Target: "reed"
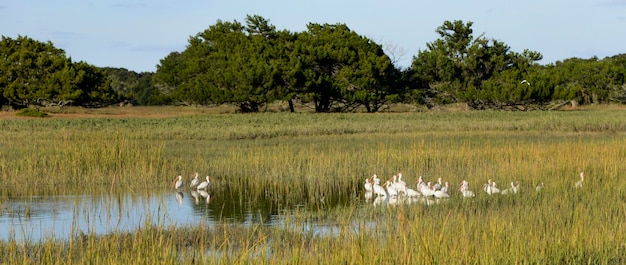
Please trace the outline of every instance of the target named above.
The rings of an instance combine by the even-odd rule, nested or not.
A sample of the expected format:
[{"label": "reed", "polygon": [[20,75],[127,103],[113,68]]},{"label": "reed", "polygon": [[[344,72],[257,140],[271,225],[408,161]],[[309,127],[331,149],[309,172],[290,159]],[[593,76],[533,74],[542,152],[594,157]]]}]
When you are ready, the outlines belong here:
[{"label": "reed", "polygon": [[[306,264],[583,264],[621,264],[626,262],[626,182],[624,178],[626,151],[626,113],[618,110],[556,112],[451,112],[352,114],[267,113],[250,115],[212,114],[151,118],[101,118],[1,120],[0,172],[3,198],[18,193],[61,193],[91,185],[125,189],[145,189],[171,186],[173,178],[180,174],[187,176],[196,171],[214,177],[216,192],[261,200],[271,199],[288,209],[288,204],[306,202],[307,207],[293,212],[275,226],[221,224],[216,226],[164,227],[149,225],[130,233],[113,233],[105,236],[81,235],[68,241],[47,240],[43,242],[0,242],[0,263],[23,264],[97,263]],[[444,203],[427,206],[422,204],[365,206],[349,202],[361,198],[364,179],[374,173],[385,179],[400,171],[412,186],[420,175],[431,182],[440,177],[451,183],[452,197]],[[521,193],[511,196],[487,196],[480,188],[489,178],[503,188],[511,181],[521,181]],[[468,180],[477,198],[463,200],[453,189],[463,179]],[[573,188],[581,170],[588,175],[582,190]],[[546,186],[539,194],[533,189],[542,182]],[[312,223],[324,230],[310,229]]]}]

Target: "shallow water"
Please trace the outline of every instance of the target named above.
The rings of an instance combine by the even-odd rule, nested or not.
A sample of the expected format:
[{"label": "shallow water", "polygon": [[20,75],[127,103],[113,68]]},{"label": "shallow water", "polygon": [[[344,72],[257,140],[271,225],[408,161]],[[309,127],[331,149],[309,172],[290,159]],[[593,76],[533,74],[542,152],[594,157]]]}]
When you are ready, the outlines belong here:
[{"label": "shallow water", "polygon": [[151,224],[166,227],[202,224],[208,226],[218,223],[257,224],[270,225],[281,224],[283,220],[297,208],[305,208],[305,202],[295,202],[286,207],[267,200],[256,200],[252,202],[245,198],[209,191],[209,192],[190,190],[177,192],[170,189],[145,192],[133,192],[123,191],[113,192],[103,191],[97,192],[91,191],[83,193],[64,195],[33,195],[5,196],[0,198],[0,240],[6,241],[10,239],[36,241],[53,238],[63,240],[75,235],[86,234],[102,234],[129,231]]},{"label": "shallow water", "polygon": [[[140,192],[120,191],[115,192],[103,191],[87,191],[62,195],[25,195],[0,197],[0,240],[37,241],[54,238],[64,240],[71,236],[85,234],[95,234],[100,235],[115,232],[129,232],[148,225],[154,225],[166,227],[178,226],[177,227],[201,224],[211,226],[219,223],[281,225],[296,210],[319,209],[319,205],[307,206],[307,202],[292,202],[287,206],[283,203],[276,203],[269,200],[251,200],[242,196],[212,191],[207,192],[192,190],[176,191],[170,189]],[[373,196],[365,193],[357,200],[349,197],[327,198],[323,206],[327,208],[344,206],[348,203],[354,203],[364,207],[374,207],[397,204],[398,200]],[[315,234],[323,234],[334,230],[327,224],[309,224],[309,227],[302,228]],[[400,203],[416,203],[419,201],[406,199]]]}]

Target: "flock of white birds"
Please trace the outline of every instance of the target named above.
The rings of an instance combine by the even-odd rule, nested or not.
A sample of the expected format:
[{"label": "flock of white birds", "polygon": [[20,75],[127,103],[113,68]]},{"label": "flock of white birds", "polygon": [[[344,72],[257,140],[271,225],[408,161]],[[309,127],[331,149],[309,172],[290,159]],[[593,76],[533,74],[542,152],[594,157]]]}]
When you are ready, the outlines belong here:
[{"label": "flock of white birds", "polygon": [[[374,203],[380,203],[386,200],[388,204],[403,203],[422,202],[426,204],[434,204],[450,198],[449,182],[443,182],[442,178],[438,178],[436,183],[429,182],[425,182],[422,176],[419,176],[414,189],[408,185],[402,178],[402,174],[398,173],[387,180],[381,185],[381,179],[375,174],[365,179],[364,187],[365,191],[365,200],[369,200],[376,196]],[[497,187],[497,183],[490,178],[482,187],[483,191],[489,196],[497,194],[506,195],[512,195],[517,194],[520,190],[520,185],[519,181],[514,181],[510,182],[510,187],[503,190]],[[462,180],[458,185],[458,191],[462,198],[473,198],[477,194],[471,190],[468,180]],[[581,188],[585,177],[585,173],[581,172],[579,181],[574,184],[575,189]],[[538,192],[543,189],[544,184],[542,183],[534,189]]]},{"label": "flock of white birds", "polygon": [[[191,189],[195,188],[197,190],[206,190],[209,186],[211,182],[212,178],[211,177],[207,175],[205,181],[201,182],[200,182],[198,178],[199,174],[198,172],[194,172],[194,177],[191,181],[190,186]],[[182,189],[184,185],[184,181],[182,175],[179,175],[175,180],[174,185],[174,189],[178,190]]]},{"label": "flock of white birds", "polygon": [[[198,172],[195,172],[189,186],[191,196],[195,199],[195,204],[199,204],[201,198],[205,199],[208,204],[212,198],[208,191],[209,186],[213,178],[207,175],[206,180],[201,182],[198,178],[199,174]],[[184,181],[182,175],[180,175],[175,178],[174,183],[174,188],[177,192],[175,193],[178,204],[182,206],[184,195],[181,191],[184,187]]]}]

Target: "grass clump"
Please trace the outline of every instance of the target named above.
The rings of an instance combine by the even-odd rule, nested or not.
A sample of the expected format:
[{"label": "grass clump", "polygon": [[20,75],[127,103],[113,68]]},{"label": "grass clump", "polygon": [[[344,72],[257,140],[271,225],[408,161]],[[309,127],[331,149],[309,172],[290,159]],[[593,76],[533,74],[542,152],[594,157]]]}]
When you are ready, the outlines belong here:
[{"label": "grass clump", "polygon": [[48,117],[48,114],[45,112],[37,109],[31,108],[26,108],[21,110],[16,113],[17,116],[30,117],[37,117],[39,118]]}]

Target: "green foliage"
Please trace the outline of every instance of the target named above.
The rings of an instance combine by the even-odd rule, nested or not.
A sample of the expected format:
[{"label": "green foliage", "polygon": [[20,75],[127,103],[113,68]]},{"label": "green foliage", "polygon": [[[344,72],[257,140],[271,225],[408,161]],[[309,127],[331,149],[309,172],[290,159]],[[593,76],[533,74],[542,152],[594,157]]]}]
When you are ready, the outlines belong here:
[{"label": "green foliage", "polygon": [[532,98],[538,93],[532,88],[520,83],[524,79],[534,62],[542,58],[541,54],[526,50],[521,54],[510,51],[510,47],[501,41],[490,40],[482,36],[474,37],[472,27],[473,23],[457,20],[452,22],[446,21],[436,31],[442,38],[427,44],[428,50],[420,51],[414,59],[411,66],[416,82],[427,85],[421,89],[429,90],[426,94],[445,99],[449,98],[453,101],[487,101],[510,102],[522,101],[540,98]]},{"label": "green foliage", "polygon": [[[376,111],[400,91],[395,90],[394,82],[400,81],[400,73],[393,65],[388,56],[384,54],[382,47],[367,38],[363,37],[352,31],[344,24],[329,25],[309,24],[308,31],[298,35],[296,45],[295,56],[300,63],[301,75],[305,80],[301,83],[304,89],[303,96],[309,95],[315,104],[316,112],[327,112],[336,109],[349,109],[359,105],[365,106],[368,112]],[[334,103],[340,103],[337,107],[333,108]]]},{"label": "green foliage", "polygon": [[51,42],[42,43],[23,36],[13,39],[3,36],[0,45],[0,103],[9,105],[17,109],[31,106],[75,105],[86,106],[99,106],[109,104],[118,100],[118,96],[111,90],[108,79],[99,69],[84,62],[72,63],[63,50],[55,48]]},{"label": "green foliage", "polygon": [[293,34],[286,31],[278,31],[265,19],[259,16],[247,16],[245,26],[236,21],[232,22],[220,21],[190,39],[187,49],[181,53],[173,53],[161,61],[154,78],[157,86],[171,88],[171,96],[175,99],[188,104],[218,104],[229,103],[238,105],[241,112],[256,112],[268,102],[299,99],[304,102],[313,101],[317,112],[327,112],[335,110],[350,109],[363,104],[369,111],[376,111],[396,94],[394,83],[400,75],[383,51],[381,46],[353,32],[343,24],[327,25],[309,24],[307,32]]},{"label": "green foliage", "polygon": [[152,81],[154,74],[149,72],[138,73],[122,68],[110,68],[106,67],[102,69],[107,76],[111,81],[111,87],[123,100],[127,100],[134,104],[146,106],[153,105],[160,105],[167,104],[169,101],[167,96],[160,90],[156,86],[152,85]]},{"label": "green foliage", "polygon": [[617,98],[624,97],[624,71],[626,65],[622,62],[608,58],[605,60],[599,60],[595,58],[585,59],[573,58],[557,62],[554,67],[549,68],[551,74],[554,78],[555,92],[553,96],[555,99],[574,100],[583,103],[597,103],[606,102],[613,98]]},{"label": "green foliage", "polygon": [[245,23],[218,20],[215,24],[189,38],[187,48],[181,52],[172,52],[161,60],[155,73],[137,73],[121,68],[97,68],[84,62],[73,62],[49,42],[40,42],[21,36],[14,40],[3,36],[0,46],[0,107],[18,109],[28,107],[73,105],[91,107],[99,107],[122,101],[140,105],[180,104],[185,105],[213,105],[230,104],[238,107],[239,112],[258,112],[267,109],[268,104],[278,101],[288,101],[290,111],[295,111],[295,103],[312,104],[316,112],[352,111],[360,108],[373,113],[397,102],[423,104],[430,107],[440,104],[463,102],[474,108],[495,108],[533,104],[544,106],[553,101],[562,102],[569,101],[587,104],[614,102],[626,103],[626,54],[600,59],[594,57],[589,59],[571,58],[548,65],[538,65],[543,56],[538,52],[527,50],[515,52],[504,42],[481,35],[474,37],[473,22],[446,21],[435,30],[440,37],[429,43],[413,57],[411,67],[400,71],[383,51],[383,46],[351,30],[346,24],[325,24],[309,23],[303,33],[279,30],[266,19],[257,15],[247,15]]},{"label": "green foliage", "polygon": [[34,117],[48,117],[48,114],[45,112],[41,111],[37,109],[31,108],[26,108],[21,110],[16,113],[17,116]]}]

